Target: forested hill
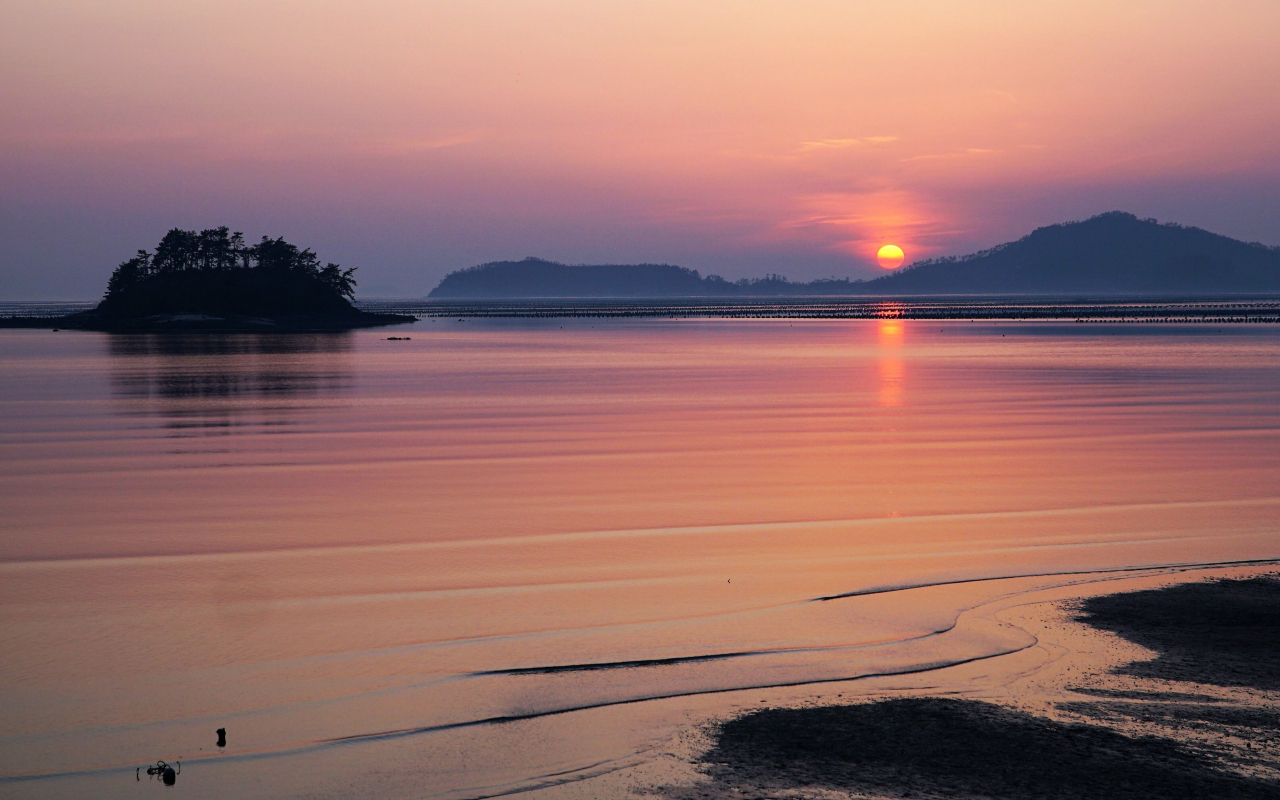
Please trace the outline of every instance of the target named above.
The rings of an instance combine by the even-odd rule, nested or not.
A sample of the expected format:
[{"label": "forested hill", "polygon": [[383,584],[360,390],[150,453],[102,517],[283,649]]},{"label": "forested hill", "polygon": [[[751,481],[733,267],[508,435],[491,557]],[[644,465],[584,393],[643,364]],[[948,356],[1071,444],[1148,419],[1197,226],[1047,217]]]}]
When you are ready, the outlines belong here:
[{"label": "forested hill", "polygon": [[860,281],[824,280],[807,283],[793,283],[778,274],[759,279],[730,282],[716,275],[702,276],[695,270],[664,264],[612,265],[568,265],[530,257],[520,261],[494,262],[450,273],[428,296],[435,299],[532,298],[628,298],[760,296],[820,294],[838,295],[856,293]]},{"label": "forested hill", "polygon": [[1130,213],[1109,212],[1084,221],[1041,227],[1023,238],[970,256],[923,261],[869,282],[860,288],[866,293],[900,295],[929,294],[1136,294],[1179,295],[1280,292],[1280,248],[1242,242],[1197,228],[1140,219]]},{"label": "forested hill", "polygon": [[1091,295],[1197,295],[1280,292],[1280,248],[1242,242],[1196,228],[1141,219],[1129,213],[1109,212],[1084,221],[1041,227],[1023,238],[973,255],[922,261],[871,281],[836,279],[797,283],[778,275],[732,282],[715,275],[702,276],[695,270],[659,264],[572,266],[534,258],[485,264],[448,274],[429,296],[434,299],[539,298],[932,295],[978,294]]}]

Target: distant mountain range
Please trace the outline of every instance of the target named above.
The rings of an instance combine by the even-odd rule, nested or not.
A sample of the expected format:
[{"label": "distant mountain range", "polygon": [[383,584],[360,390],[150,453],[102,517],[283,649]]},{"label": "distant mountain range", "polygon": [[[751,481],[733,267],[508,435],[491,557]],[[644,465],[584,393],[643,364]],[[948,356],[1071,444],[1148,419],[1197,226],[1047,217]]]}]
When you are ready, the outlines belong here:
[{"label": "distant mountain range", "polygon": [[695,270],[664,264],[610,265],[566,265],[535,258],[489,263],[451,273],[428,295],[433,299],[540,298],[621,298],[779,296],[1021,294],[1046,295],[1191,295],[1280,292],[1280,248],[1239,241],[1196,228],[1138,218],[1125,212],[1110,212],[1086,220],[1038,228],[1023,238],[972,255],[925,260],[872,280],[825,279],[806,283],[792,282],[779,275],[730,282],[716,275],[702,276]]}]

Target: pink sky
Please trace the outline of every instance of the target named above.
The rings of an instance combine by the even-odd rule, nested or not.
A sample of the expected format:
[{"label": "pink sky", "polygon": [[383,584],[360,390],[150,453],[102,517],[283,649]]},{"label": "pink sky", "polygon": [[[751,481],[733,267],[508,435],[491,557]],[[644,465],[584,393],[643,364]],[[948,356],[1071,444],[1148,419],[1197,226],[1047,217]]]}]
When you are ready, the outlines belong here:
[{"label": "pink sky", "polygon": [[669,262],[734,278],[778,271],[795,279],[874,274],[876,249],[893,242],[913,258],[971,252],[1047,224],[1118,208],[1280,245],[1280,5],[1271,0],[1112,2],[618,2],[225,2],[8,0],[0,15],[0,299],[94,297],[115,264],[173,227],[233,226],[252,236],[283,235],[360,271],[362,294],[425,294],[447,271],[490,260],[536,255],[569,262]]}]

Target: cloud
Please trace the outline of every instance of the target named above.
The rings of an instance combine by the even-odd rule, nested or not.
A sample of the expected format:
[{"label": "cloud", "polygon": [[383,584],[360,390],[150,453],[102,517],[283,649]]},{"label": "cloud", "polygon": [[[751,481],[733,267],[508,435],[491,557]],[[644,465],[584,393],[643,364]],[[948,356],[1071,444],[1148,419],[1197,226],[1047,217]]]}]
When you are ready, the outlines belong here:
[{"label": "cloud", "polygon": [[825,193],[801,197],[801,212],[777,225],[788,235],[808,239],[829,249],[849,254],[869,263],[879,246],[887,242],[898,244],[907,252],[908,261],[937,254],[942,250],[939,241],[965,232],[957,221],[913,193],[897,190],[860,193]]},{"label": "cloud", "polygon": [[29,152],[55,154],[76,153],[101,159],[103,150],[114,154],[143,153],[147,159],[178,158],[188,161],[243,159],[296,160],[305,158],[354,155],[358,156],[391,157],[411,156],[483,141],[485,137],[474,132],[434,138],[392,137],[374,135],[345,137],[323,132],[282,128],[241,128],[212,126],[204,129],[176,126],[149,128],[112,127],[97,131],[66,131],[35,138],[6,139],[0,133],[0,144]]},{"label": "cloud", "polygon": [[865,144],[883,144],[898,141],[898,136],[871,136],[858,138],[836,138],[802,142],[796,152],[805,153],[826,150],[842,149]]},{"label": "cloud", "polygon": [[961,150],[944,153],[925,154],[901,159],[902,163],[938,160],[950,160],[963,158],[971,156],[989,155],[998,153],[998,150],[985,148],[966,148]]},{"label": "cloud", "polygon": [[403,138],[375,140],[367,143],[365,149],[369,152],[388,155],[403,155],[442,149],[468,144],[480,141],[482,137],[475,135],[460,135],[450,137],[434,139],[423,139]]}]

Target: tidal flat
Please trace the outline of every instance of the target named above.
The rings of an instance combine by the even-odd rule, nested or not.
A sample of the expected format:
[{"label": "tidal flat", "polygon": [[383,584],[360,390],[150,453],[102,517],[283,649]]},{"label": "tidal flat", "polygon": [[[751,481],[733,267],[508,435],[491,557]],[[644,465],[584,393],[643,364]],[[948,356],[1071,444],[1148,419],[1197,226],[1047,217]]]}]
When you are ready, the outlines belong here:
[{"label": "tidal flat", "polygon": [[[1090,663],[1096,674],[1043,696],[1058,696],[1051,714],[1016,707],[1044,676],[1025,675],[992,697],[973,699],[957,684],[942,696],[925,693],[847,704],[757,710],[715,725],[711,745],[699,758],[707,780],[667,793],[674,798],[776,797],[846,797],[1163,798],[1214,797],[1271,798],[1280,795],[1280,704],[1275,694],[1275,667],[1280,658],[1280,580],[1270,576],[1188,583],[1089,598],[1070,605],[1080,610],[1074,621],[1117,632],[1131,643],[1151,649],[1153,656],[1099,671],[1107,659]],[[1116,688],[1119,675],[1138,679]]]},{"label": "tidal flat", "polygon": [[[435,319],[380,331],[314,334],[121,334],[11,330],[0,332],[0,634],[7,645],[0,659],[0,792],[12,797],[130,797],[157,788],[134,778],[140,765],[182,762],[175,789],[190,797],[472,798],[517,793],[546,798],[644,796],[708,783],[698,767],[718,724],[751,712],[932,696],[993,704],[1013,714],[1154,735],[1175,711],[1148,703],[1148,720],[1124,713],[1125,692],[1251,697],[1257,690],[1110,672],[1149,653],[1117,632],[1073,621],[1084,610],[1059,604],[1180,582],[1261,574],[1280,556],[1280,329],[1270,325],[1134,325],[896,320]],[[1220,739],[1203,719],[1183,729],[1206,748]]]}]

